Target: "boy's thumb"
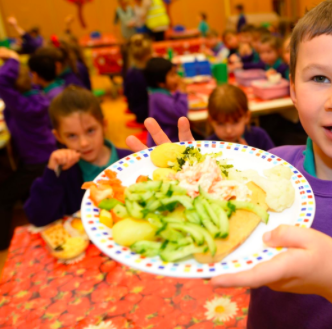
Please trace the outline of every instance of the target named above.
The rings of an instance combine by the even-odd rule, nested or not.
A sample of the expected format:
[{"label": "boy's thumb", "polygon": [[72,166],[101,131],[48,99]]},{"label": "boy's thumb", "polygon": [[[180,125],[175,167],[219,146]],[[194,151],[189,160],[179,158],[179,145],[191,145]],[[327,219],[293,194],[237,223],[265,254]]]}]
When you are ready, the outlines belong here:
[{"label": "boy's thumb", "polygon": [[272,231],[265,233],[263,237],[263,240],[268,246],[273,247],[300,248],[307,248],[310,241],[310,231],[306,228],[302,228],[294,226],[285,225],[281,225]]}]

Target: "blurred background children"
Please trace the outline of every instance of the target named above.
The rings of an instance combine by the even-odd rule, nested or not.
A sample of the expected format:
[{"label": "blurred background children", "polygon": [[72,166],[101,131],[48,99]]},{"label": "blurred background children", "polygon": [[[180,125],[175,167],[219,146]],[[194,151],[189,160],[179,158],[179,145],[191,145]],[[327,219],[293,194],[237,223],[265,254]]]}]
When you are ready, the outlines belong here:
[{"label": "blurred background children", "polygon": [[288,65],[288,69],[286,70],[285,75],[284,77],[289,80],[290,80],[289,73],[290,73],[289,69],[290,65],[290,45],[291,35],[289,35],[285,37],[283,42],[283,46],[282,53],[283,51],[282,58],[287,65]]},{"label": "blurred background children", "polygon": [[21,27],[19,25],[16,18],[12,16],[7,19],[8,23],[13,27],[20,36],[22,40],[21,49],[21,53],[26,54],[31,54],[35,52],[38,48],[42,46],[44,41],[41,35],[38,27],[31,28],[29,31],[26,31]]},{"label": "blurred background children", "polygon": [[222,61],[228,57],[230,53],[229,49],[226,47],[220,39],[218,32],[214,30],[211,30],[207,32],[206,46],[202,47],[202,50],[206,55],[215,57],[217,60]]},{"label": "blurred background children", "polygon": [[225,30],[223,33],[222,38],[225,45],[229,50],[230,52],[229,56],[231,56],[233,54],[237,53],[239,45],[239,39],[237,33],[233,30]]},{"label": "blurred background children", "polygon": [[199,24],[198,29],[202,37],[206,37],[208,32],[209,32],[209,26],[207,22],[207,17],[206,13],[200,13],[199,18],[200,16],[200,20]]},{"label": "blurred background children", "polygon": [[[31,187],[30,196],[25,205],[25,211],[30,222],[37,226],[43,226],[67,215],[79,211],[84,192],[81,188],[83,182],[91,181],[102,171],[112,164],[130,153],[130,151],[118,149],[108,140],[104,136],[104,130],[106,126],[98,99],[89,91],[80,87],[70,86],[52,101],[49,114],[54,128],[53,132],[57,140],[67,148],[55,150],[47,159],[48,163],[41,177],[36,180]],[[61,172],[57,175],[59,168],[61,168]]]},{"label": "blurred background children", "polygon": [[237,28],[237,29],[238,34],[241,30],[242,26],[244,26],[247,22],[247,20],[244,13],[244,6],[241,4],[239,4],[235,6],[235,8],[239,16],[238,15]]},{"label": "blurred background children", "polygon": [[147,63],[150,59],[153,51],[152,47],[152,43],[150,39],[142,34],[137,34],[130,38],[129,51],[131,66],[127,72],[124,82],[124,93],[127,98],[129,110],[136,115],[136,122],[142,124],[149,114],[149,102],[147,85],[143,70],[145,69]]},{"label": "blurred background children", "polygon": [[[157,120],[171,141],[174,142],[178,140],[178,134],[177,123],[179,118],[188,114],[188,98],[185,92],[185,87],[179,76],[177,74],[176,67],[168,60],[157,57],[159,58],[151,58],[147,64],[145,71],[145,75],[149,90],[149,116]],[[149,133],[148,138],[148,146],[153,146],[155,144]]]},{"label": "blurred background children", "polygon": [[146,13],[143,4],[143,0],[135,0],[133,9],[134,11],[134,24],[136,31],[136,33],[148,33],[148,30],[145,25]]},{"label": "blurred background children", "polygon": [[208,109],[209,113],[209,121],[214,131],[213,135],[208,137],[207,140],[217,140],[243,144],[244,145],[249,145],[266,151],[274,147],[274,144],[266,132],[261,127],[250,126],[250,122],[251,114],[248,108],[248,100],[246,94],[239,88],[233,85],[225,84],[216,88],[209,97]]},{"label": "blurred background children", "polygon": [[114,22],[115,24],[120,23],[121,27],[121,32],[123,37],[127,42],[130,38],[130,37],[136,33],[134,26],[135,26],[135,19],[134,12],[132,8],[129,4],[129,0],[118,0],[118,4],[119,4],[118,8],[116,10]]},{"label": "blurred background children", "polygon": [[16,202],[24,200],[28,197],[30,187],[33,181],[42,174],[50,155],[56,148],[56,142],[51,130],[48,112],[49,103],[49,99],[37,90],[31,90],[32,86],[31,81],[27,67],[20,65],[18,55],[14,52],[5,48],[0,48],[0,58],[6,62],[3,65],[0,69],[0,97],[4,102],[6,106],[4,111],[4,115],[6,123],[11,135],[11,139],[14,151],[18,158],[18,163],[16,171],[3,182],[0,187],[0,250],[8,248],[12,233],[11,230],[12,212]]}]

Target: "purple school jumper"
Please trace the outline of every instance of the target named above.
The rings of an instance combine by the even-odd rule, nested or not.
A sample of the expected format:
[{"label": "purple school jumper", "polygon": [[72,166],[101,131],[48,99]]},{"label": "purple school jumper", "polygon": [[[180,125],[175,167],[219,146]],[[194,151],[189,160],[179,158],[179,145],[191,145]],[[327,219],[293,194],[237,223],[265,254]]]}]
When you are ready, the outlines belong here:
[{"label": "purple school jumper", "polygon": [[129,108],[131,112],[133,112],[136,116],[136,121],[139,123],[144,123],[144,121],[149,115],[149,101],[148,90],[146,80],[143,73],[143,70],[136,68],[130,68],[127,72],[124,82],[124,93],[127,99]]},{"label": "purple school jumper", "polygon": [[14,147],[18,154],[21,161],[26,164],[35,164],[46,163],[49,159],[50,155],[56,148],[56,142],[50,128],[50,122],[48,112],[49,102],[48,98],[37,90],[33,90],[27,93],[23,94],[14,89],[14,85],[19,73],[19,62],[14,59],[8,59],[0,69],[0,97],[4,102],[6,106],[4,112],[5,120],[11,135]]},{"label": "purple school jumper", "polygon": [[62,80],[55,80],[49,85],[45,88],[43,90],[46,96],[49,100],[50,102],[58,95],[64,90],[64,81]]},{"label": "purple school jumper", "polygon": [[65,86],[66,87],[70,85],[73,85],[78,86],[83,88],[87,88],[86,87],[79,77],[68,67],[56,78],[63,80],[64,80]]},{"label": "purple school jumper", "polygon": [[[178,130],[177,123],[179,118],[183,116],[187,116],[188,110],[188,99],[187,94],[182,93],[177,91],[173,95],[165,89],[157,88],[159,89],[150,89],[151,92],[149,96],[149,116],[154,118],[159,124],[162,129],[172,142],[178,142]],[[149,147],[155,146],[155,144],[149,133],[147,143]]]},{"label": "purple school jumper", "polygon": [[[265,130],[259,127],[253,126],[251,126],[250,129],[246,129],[244,134],[243,137],[249,146],[250,146],[261,149],[267,151],[274,147],[275,147],[270,137]],[[220,140],[216,134],[212,135],[205,139],[207,140],[220,141]]]},{"label": "purple school jumper", "polygon": [[29,34],[30,33],[26,33],[22,35],[22,52],[26,54],[32,54],[39,48],[43,45],[43,38],[40,36],[34,37]]},{"label": "purple school jumper", "polygon": [[[80,209],[83,196],[85,192],[81,187],[84,181],[79,164],[75,164],[74,166],[67,170],[62,171],[59,177],[57,177],[54,171],[46,167],[43,175],[35,180],[30,191],[30,196],[24,206],[25,212],[30,222],[36,226],[43,226],[63,217],[65,215],[69,215],[74,213]],[[119,159],[123,158],[132,153],[131,151],[123,149],[116,149]]]},{"label": "purple school jumper", "polygon": [[[278,329],[327,329],[332,328],[332,304],[322,297],[315,295],[306,295],[278,292],[273,291],[266,287],[251,290],[251,297],[249,309],[248,324],[247,329],[265,329],[269,328]],[[318,179],[308,174],[303,167],[304,159],[303,152],[306,146],[282,146],[269,151],[287,161],[298,169],[308,181],[312,188],[316,201],[316,213],[312,228],[320,231],[332,237],[332,181],[327,181]]]},{"label": "purple school jumper", "polygon": [[81,80],[85,87],[87,89],[91,91],[92,89],[90,77],[88,69],[82,62],[78,61],[76,63],[79,75],[80,80]]}]

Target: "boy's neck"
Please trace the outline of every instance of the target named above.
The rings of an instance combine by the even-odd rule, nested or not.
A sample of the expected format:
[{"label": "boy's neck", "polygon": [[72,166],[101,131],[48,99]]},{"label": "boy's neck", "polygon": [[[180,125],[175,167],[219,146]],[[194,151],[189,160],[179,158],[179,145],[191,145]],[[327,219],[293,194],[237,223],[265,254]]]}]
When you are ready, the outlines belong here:
[{"label": "boy's neck", "polygon": [[97,166],[102,167],[108,164],[108,163],[110,159],[111,153],[111,149],[109,148],[105,145],[103,145],[102,149],[96,160],[93,162],[92,163],[92,164]]},{"label": "boy's neck", "polygon": [[315,162],[316,174],[317,178],[321,179],[322,180],[332,180],[332,158],[328,157],[313,141],[313,146]]}]

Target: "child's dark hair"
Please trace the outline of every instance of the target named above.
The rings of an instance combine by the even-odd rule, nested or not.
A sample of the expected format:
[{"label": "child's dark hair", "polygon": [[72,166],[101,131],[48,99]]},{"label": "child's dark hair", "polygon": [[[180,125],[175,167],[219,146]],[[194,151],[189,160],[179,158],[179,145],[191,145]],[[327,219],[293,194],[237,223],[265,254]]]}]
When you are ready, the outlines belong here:
[{"label": "child's dark hair", "polygon": [[272,35],[266,35],[261,38],[261,44],[267,44],[271,46],[271,48],[272,48],[278,52],[279,52],[282,46],[282,42],[281,39]]},{"label": "child's dark hair", "polygon": [[173,67],[173,63],[168,60],[160,57],[155,57],[157,58],[151,58],[148,62],[144,71],[145,76],[148,86],[152,88],[156,88],[160,87],[159,83],[165,83],[166,81],[166,77],[167,73],[171,71]]},{"label": "child's dark hair", "polygon": [[37,73],[39,77],[43,78],[45,81],[50,82],[56,79],[56,70],[55,59],[51,57],[44,54],[36,53],[31,55],[29,59],[28,64],[30,71],[35,72]]},{"label": "child's dark hair", "polygon": [[251,24],[246,24],[242,26],[240,32],[243,33],[251,33],[255,30],[255,26]]},{"label": "child's dark hair", "polygon": [[222,38],[225,43],[226,36],[227,38],[227,35],[231,34],[232,35],[237,35],[237,32],[234,30],[228,29],[224,31],[222,35]]},{"label": "child's dark hair", "polygon": [[206,21],[207,19],[207,14],[203,12],[200,13],[202,20]]},{"label": "child's dark hair", "polygon": [[69,85],[64,91],[54,98],[50,105],[49,112],[52,124],[54,129],[58,129],[59,125],[59,118],[68,116],[72,114],[77,112],[82,113],[87,113],[91,115],[98,121],[102,124],[104,117],[98,99],[89,91],[84,88],[78,87],[79,86]]},{"label": "child's dark hair", "polygon": [[332,0],[327,0],[322,2],[314,8],[305,14],[299,21],[296,25],[292,33],[290,45],[290,53],[291,57],[290,68],[290,74],[294,82],[295,80],[295,74],[297,59],[298,50],[300,42],[304,41],[308,41],[318,36],[326,34],[327,35],[332,35],[332,22],[331,18],[332,12]]},{"label": "child's dark hair", "polygon": [[237,4],[235,7],[237,10],[242,12],[244,9],[244,8],[243,4]]},{"label": "child's dark hair", "polygon": [[245,115],[248,111],[248,100],[246,94],[239,88],[233,85],[228,84],[224,84],[214,89],[209,98],[208,107],[209,116],[212,120],[223,123],[224,122],[233,122],[238,120]]}]

